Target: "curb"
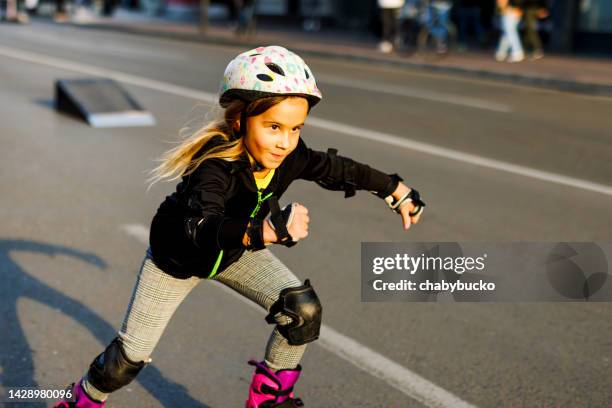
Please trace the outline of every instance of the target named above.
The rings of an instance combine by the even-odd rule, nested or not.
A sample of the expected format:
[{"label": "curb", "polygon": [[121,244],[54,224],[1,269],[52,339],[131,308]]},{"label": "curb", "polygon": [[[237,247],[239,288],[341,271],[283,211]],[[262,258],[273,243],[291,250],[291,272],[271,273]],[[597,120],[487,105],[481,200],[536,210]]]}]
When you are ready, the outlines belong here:
[{"label": "curb", "polygon": [[[321,50],[304,49],[299,47],[290,47],[300,54],[316,57],[321,57],[339,60],[362,62],[378,65],[424,70],[431,72],[455,74],[471,78],[492,80],[509,83],[583,94],[602,96],[612,96],[612,84],[605,84],[534,75],[497,72],[483,69],[438,65],[434,64],[372,57],[368,56],[354,55]],[[131,27],[124,25],[116,25],[99,23],[83,24],[67,23],[66,25],[73,27],[111,31],[117,31],[136,35],[147,36],[209,44],[240,47],[254,47],[262,45],[258,42],[244,40],[230,39],[222,37],[199,34],[173,32]]]}]

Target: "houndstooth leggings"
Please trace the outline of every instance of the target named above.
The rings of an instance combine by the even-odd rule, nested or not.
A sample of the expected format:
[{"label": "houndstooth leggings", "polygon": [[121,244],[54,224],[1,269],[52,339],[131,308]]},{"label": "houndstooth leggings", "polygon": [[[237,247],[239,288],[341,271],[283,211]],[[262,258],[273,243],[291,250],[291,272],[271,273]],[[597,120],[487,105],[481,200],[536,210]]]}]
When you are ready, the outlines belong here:
[{"label": "houndstooth leggings", "polygon": [[[187,279],[177,279],[158,268],[152,260],[149,248],[142,264],[122,326],[118,334],[122,340],[127,357],[133,361],[149,361],[151,355],[170,319],[175,311],[188,294],[203,279],[195,276]],[[268,311],[283,289],[302,285],[291,271],[267,249],[257,251],[245,252],[240,259],[213,278],[255,302]],[[275,327],[268,341],[265,353],[265,362],[273,369],[296,368],[303,355],[306,345],[296,346],[290,345]],[[93,388],[85,375],[83,385],[91,397],[104,401],[108,395]],[[282,325],[291,322],[290,317],[278,314],[275,320]]]}]

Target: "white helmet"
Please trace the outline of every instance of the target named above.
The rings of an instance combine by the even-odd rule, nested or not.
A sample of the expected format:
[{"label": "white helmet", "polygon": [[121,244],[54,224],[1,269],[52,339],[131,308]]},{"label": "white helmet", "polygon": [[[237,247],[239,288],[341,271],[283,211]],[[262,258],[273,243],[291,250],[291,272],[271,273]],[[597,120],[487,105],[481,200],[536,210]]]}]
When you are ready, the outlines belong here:
[{"label": "white helmet", "polygon": [[306,97],[311,107],[322,99],[321,93],[317,87],[314,76],[302,58],[281,46],[268,46],[253,49],[239,55],[228,64],[224,74],[220,89],[220,98],[219,102],[222,107],[227,107],[232,100],[239,99],[250,102],[263,97],[281,95],[292,95]]}]

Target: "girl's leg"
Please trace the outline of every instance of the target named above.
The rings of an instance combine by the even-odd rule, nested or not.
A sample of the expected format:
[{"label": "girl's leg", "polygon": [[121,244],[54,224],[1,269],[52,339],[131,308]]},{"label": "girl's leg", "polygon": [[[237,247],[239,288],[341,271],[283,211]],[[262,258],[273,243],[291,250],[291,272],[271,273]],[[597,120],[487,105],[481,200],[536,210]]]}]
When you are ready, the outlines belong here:
[{"label": "girl's leg", "polygon": [[[132,362],[151,362],[150,356],[175,311],[188,294],[201,280],[198,276],[183,280],[175,278],[158,268],[152,261],[149,249],[141,267],[121,329],[118,333],[118,338],[112,342],[120,344],[125,357]],[[91,367],[84,377],[82,383],[83,387],[89,396],[103,402],[109,394],[107,389],[101,389],[99,375],[92,375]],[[104,372],[110,372],[109,367],[104,367]]]},{"label": "girl's leg", "polygon": [[[272,305],[278,300],[280,292],[284,289],[303,285],[296,276],[277,258],[267,248],[259,251],[245,252],[239,260],[217,275],[214,279],[228,286],[244,296],[250,299],[269,311]],[[274,370],[293,369],[297,367],[305,351],[306,345],[290,345],[285,337],[275,327],[268,341],[265,353],[265,362],[268,367]],[[277,324],[283,325],[292,322],[290,317],[281,314],[276,317]]]},{"label": "girl's leg", "polygon": [[[249,361],[255,368],[246,403],[246,408],[298,407],[303,406],[302,400],[294,397],[293,388],[301,373],[300,361],[306,348],[306,343],[316,339],[321,317],[321,307],[314,291],[308,283],[302,284],[284,264],[282,264],[268,249],[257,251],[247,252],[235,263],[214,278],[262,306],[274,317],[265,320],[277,324],[270,337],[266,349],[264,362]],[[293,312],[299,317],[301,326],[288,328],[293,319],[287,315]],[[284,335],[293,340],[287,340]],[[277,303],[281,297],[282,301]]]}]

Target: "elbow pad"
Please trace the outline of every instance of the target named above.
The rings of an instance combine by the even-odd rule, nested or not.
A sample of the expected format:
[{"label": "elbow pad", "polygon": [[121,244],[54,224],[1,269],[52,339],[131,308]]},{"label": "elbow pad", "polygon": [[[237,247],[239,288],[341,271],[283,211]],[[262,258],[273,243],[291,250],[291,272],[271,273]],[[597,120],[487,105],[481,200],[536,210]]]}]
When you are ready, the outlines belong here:
[{"label": "elbow pad", "polygon": [[357,185],[355,178],[356,168],[355,162],[353,160],[346,158],[339,158],[337,155],[337,149],[329,148],[327,153],[330,157],[331,163],[331,168],[330,175],[322,180],[315,181],[317,184],[326,189],[334,191],[345,191],[345,198],[353,197],[356,193]]},{"label": "elbow pad", "polygon": [[201,227],[204,223],[206,219],[203,217],[187,217],[184,222],[184,226],[185,232],[187,236],[194,245],[199,248],[198,240],[197,238],[198,232]]}]

